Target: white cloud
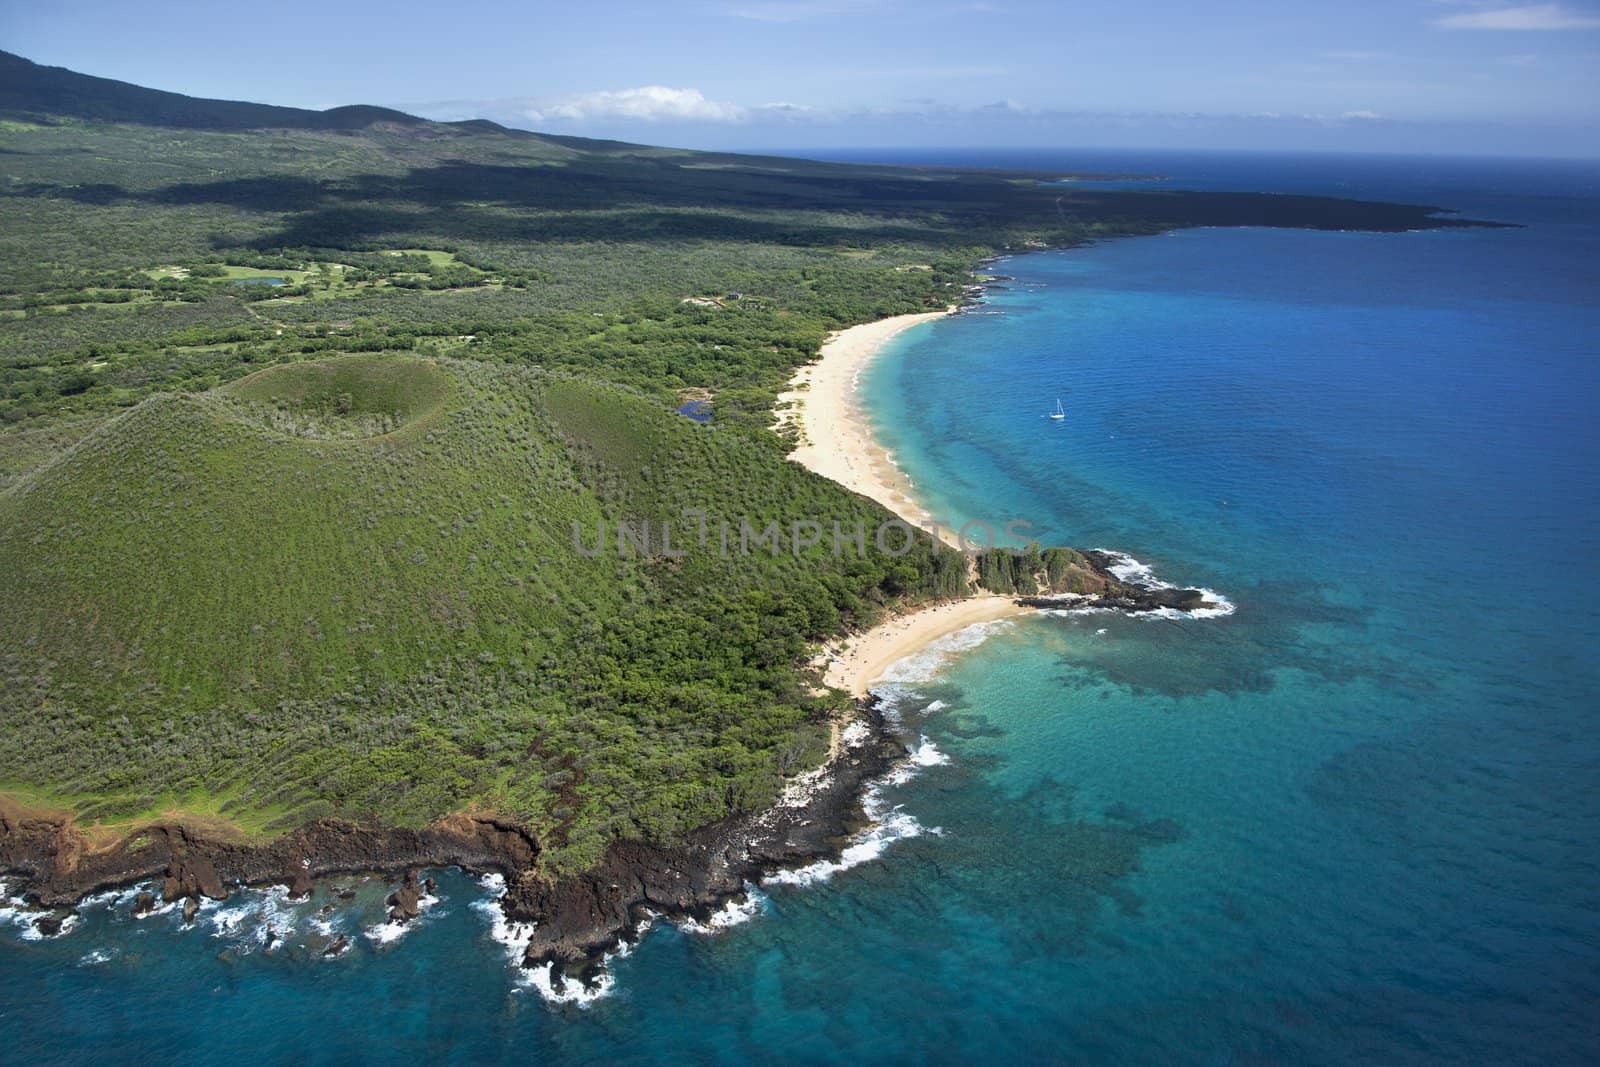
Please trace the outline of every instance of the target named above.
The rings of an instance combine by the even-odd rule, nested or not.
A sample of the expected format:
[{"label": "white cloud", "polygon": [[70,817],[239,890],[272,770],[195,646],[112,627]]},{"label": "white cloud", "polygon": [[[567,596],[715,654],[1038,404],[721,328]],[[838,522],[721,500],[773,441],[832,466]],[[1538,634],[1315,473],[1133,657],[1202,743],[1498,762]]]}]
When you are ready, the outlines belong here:
[{"label": "white cloud", "polygon": [[795,117],[812,116],[820,113],[817,109],[808,105],[779,101],[764,104],[752,109],[752,117]]},{"label": "white cloud", "polygon": [[1344,120],[1380,120],[1382,117],[1378,112],[1367,109],[1342,112],[1340,118]]},{"label": "white cloud", "polygon": [[1600,16],[1570,11],[1560,4],[1551,3],[1526,6],[1480,10],[1460,13],[1435,20],[1435,26],[1450,29],[1522,31],[1550,31],[1600,28]]},{"label": "white cloud", "polygon": [[649,121],[687,121],[738,122],[747,117],[746,109],[732,103],[707,99],[699,89],[646,86],[621,90],[592,92],[569,97],[552,103],[528,108],[524,116],[532,121],[563,120],[578,122],[597,119],[627,119]]}]

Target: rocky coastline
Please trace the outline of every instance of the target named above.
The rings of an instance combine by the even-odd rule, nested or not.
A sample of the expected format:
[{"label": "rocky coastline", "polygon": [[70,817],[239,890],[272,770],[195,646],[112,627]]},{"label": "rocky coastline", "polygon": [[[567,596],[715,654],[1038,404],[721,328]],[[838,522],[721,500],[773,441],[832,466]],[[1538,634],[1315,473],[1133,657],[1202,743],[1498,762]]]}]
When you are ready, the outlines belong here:
[{"label": "rocky coastline", "polygon": [[537,869],[539,846],[532,834],[513,822],[485,815],[459,814],[418,830],[321,820],[259,845],[214,838],[180,824],[147,825],[106,847],[91,848],[88,838],[68,821],[0,805],[0,868],[13,894],[39,910],[33,926],[46,937],[61,932],[67,911],[96,892],[159,880],[160,891],[140,895],[135,910],[149,911],[161,902],[182,902],[185,920],[193,920],[202,900],[224,900],[239,889],[287,886],[292,900],[309,896],[315,879],[356,874],[400,879],[386,903],[390,923],[411,922],[431,882],[420,870],[456,866],[474,874],[499,873],[508,887],[500,902],[509,921],[534,924],[524,966],[552,965],[552,980],[593,980],[609,951],[632,939],[650,914],[704,920],[763,874],[837,855],[867,819],[861,803],[866,788],[906,752],[870,698],[858,703],[858,737],[822,766],[795,781],[773,807],[702,827],[671,847],[636,841],[616,841],[596,868],[552,880]]},{"label": "rocky coastline", "polygon": [[287,886],[291,900],[309,896],[315,879],[348,874],[399,875],[404,879],[390,901],[392,921],[414,919],[420,887],[415,873],[422,868],[456,866],[475,871],[526,869],[534,865],[539,849],[529,833],[513,822],[482,815],[454,815],[420,830],[320,820],[258,845],[216,837],[180,823],[145,825],[105,847],[92,847],[88,836],[69,821],[0,804],[0,870],[13,894],[39,910],[42,933],[67,908],[100,891],[155,881],[160,891],[140,895],[134,910],[151,911],[157,903],[182,903],[185,920],[192,920],[202,900],[227,900],[238,888]]},{"label": "rocky coastline", "polygon": [[[181,901],[185,922],[193,920],[203,900],[225,900],[239,888],[285,886],[292,900],[310,895],[315,879],[354,874],[400,879],[386,902],[389,923],[414,921],[432,883],[420,871],[455,866],[475,874],[498,873],[507,887],[499,902],[508,921],[530,927],[523,967],[550,967],[553,985],[570,978],[589,984],[598,976],[607,953],[634,939],[652,915],[703,921],[767,874],[839,856],[854,834],[870,822],[862,802],[870,786],[908,752],[872,696],[859,699],[848,736],[827,763],[793,781],[774,806],[698,828],[673,845],[617,840],[593,869],[553,879],[539,870],[540,843],[525,826],[487,814],[459,813],[417,830],[322,819],[259,845],[227,840],[179,823],[148,825],[98,848],[70,820],[29,812],[0,801],[0,873],[28,905],[39,909],[33,925],[47,937],[61,931],[71,908],[93,893],[159,879],[160,892],[141,893],[135,911]],[[1207,590],[1169,586],[1118,553],[1092,550],[1081,553],[1099,582],[1088,592],[1015,596],[1015,604],[1033,609],[1105,609],[1129,612],[1216,610],[1220,602]],[[1143,573],[1130,579],[1130,565]]]},{"label": "rocky coastline", "polygon": [[552,965],[554,982],[564,974],[588,981],[607,953],[633,938],[651,914],[704,921],[731,899],[742,897],[746,884],[772,872],[838,856],[853,834],[870,822],[861,802],[868,787],[908,753],[880,710],[876,697],[858,701],[856,722],[866,727],[829,762],[794,782],[775,806],[753,815],[736,816],[694,831],[685,842],[668,848],[640,842],[616,842],[598,867],[579,876],[550,882],[532,876],[510,883],[501,902],[510,920],[535,923],[523,962],[525,967]]},{"label": "rocky coastline", "polygon": [[[1068,608],[1095,608],[1138,614],[1167,610],[1185,613],[1232,610],[1227,601],[1207,589],[1174,586],[1156,579],[1130,557],[1105,550],[1081,550],[1080,554],[1100,581],[1100,588],[1080,594],[1045,593],[1015,597],[1015,602],[1024,607],[1045,610]],[[1131,567],[1143,573],[1141,577],[1131,577],[1127,573]]]}]

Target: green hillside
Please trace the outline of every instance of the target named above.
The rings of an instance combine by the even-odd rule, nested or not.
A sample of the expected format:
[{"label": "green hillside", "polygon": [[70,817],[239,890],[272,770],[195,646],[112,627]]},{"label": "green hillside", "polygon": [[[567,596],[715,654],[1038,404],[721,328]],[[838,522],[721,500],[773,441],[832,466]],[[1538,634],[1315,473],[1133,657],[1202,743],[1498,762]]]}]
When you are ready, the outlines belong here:
[{"label": "green hillside", "polygon": [[[0,754],[0,779],[104,820],[177,809],[220,813],[257,830],[285,827],[322,814],[417,824],[472,804],[525,818],[555,844],[551,863],[587,860],[610,834],[669,834],[771,798],[783,774],[818,759],[827,700],[813,696],[795,668],[808,642],[873,614],[884,602],[958,587],[960,561],[924,542],[911,556],[834,560],[827,544],[803,556],[699,551],[686,507],[760,526],[816,517],[877,522],[884,514],[745,437],[694,424],[615,388],[520,368],[391,354],[276,367],[209,394],[154,396],[93,433],[0,497],[0,625],[8,740]],[[671,519],[689,556],[578,552],[572,523],[591,552],[599,521]],[[391,424],[375,435],[339,430],[378,417]]]}]

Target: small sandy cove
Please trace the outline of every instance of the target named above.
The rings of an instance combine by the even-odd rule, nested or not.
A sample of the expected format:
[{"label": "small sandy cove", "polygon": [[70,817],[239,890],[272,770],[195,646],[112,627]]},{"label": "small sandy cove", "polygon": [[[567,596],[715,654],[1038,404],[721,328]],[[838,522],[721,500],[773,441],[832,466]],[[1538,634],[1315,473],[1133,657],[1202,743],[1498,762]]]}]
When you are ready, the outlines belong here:
[{"label": "small sandy cove", "polygon": [[[876,439],[856,400],[860,373],[888,341],[910,327],[944,317],[946,311],[899,316],[853,327],[830,336],[817,361],[799,370],[778,400],[791,405],[779,413],[779,426],[793,422],[801,432],[801,444],[788,458],[854,491],[875,500],[911,524],[928,529],[932,517],[913,496],[914,488]],[[863,697],[894,663],[913,654],[940,637],[982,623],[1024,613],[1009,597],[982,595],[941,603],[895,617],[822,653],[826,684]],[[953,531],[940,530],[941,538],[952,547],[960,548]]]},{"label": "small sandy cove", "polygon": [[873,684],[880,680],[893,664],[912,655],[939,638],[974,625],[1014,616],[1027,611],[1008,597],[990,594],[945,602],[892,618],[844,641],[842,650],[825,654],[830,656],[824,675],[825,685],[848,690],[855,697],[865,696]]}]

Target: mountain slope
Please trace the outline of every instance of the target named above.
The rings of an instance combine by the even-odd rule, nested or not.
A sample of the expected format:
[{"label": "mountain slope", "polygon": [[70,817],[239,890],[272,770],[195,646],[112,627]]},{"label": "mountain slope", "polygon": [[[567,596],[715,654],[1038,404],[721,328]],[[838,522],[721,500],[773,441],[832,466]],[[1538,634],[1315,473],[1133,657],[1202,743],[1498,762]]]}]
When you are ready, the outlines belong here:
[{"label": "mountain slope", "polygon": [[[470,806],[520,818],[553,842],[549,861],[590,859],[611,835],[669,836],[771,798],[783,772],[818,751],[817,725],[830,703],[810,695],[792,670],[808,643],[896,598],[955,590],[960,561],[925,542],[909,557],[833,558],[828,551],[732,554],[694,545],[690,507],[760,529],[773,520],[879,521],[883,512],[742,437],[701,427],[612,388],[506,367],[375,354],[273,368],[213,394],[155,396],[90,436],[64,457],[0,496],[0,639],[8,742],[0,756],[0,782],[39,791],[91,818],[124,819],[172,808],[223,814],[248,827],[285,829],[322,815],[416,825]],[[616,520],[674,521],[686,557],[616,548]],[[603,520],[611,532],[606,551],[591,553]]]},{"label": "mountain slope", "polygon": [[391,109],[369,106],[349,106],[320,111],[244,102],[197,98],[79,73],[64,68],[44,66],[8,52],[0,51],[0,115],[17,118],[60,117],[213,130],[243,130],[273,127],[315,130],[358,130],[379,122],[414,127],[428,121]]}]

